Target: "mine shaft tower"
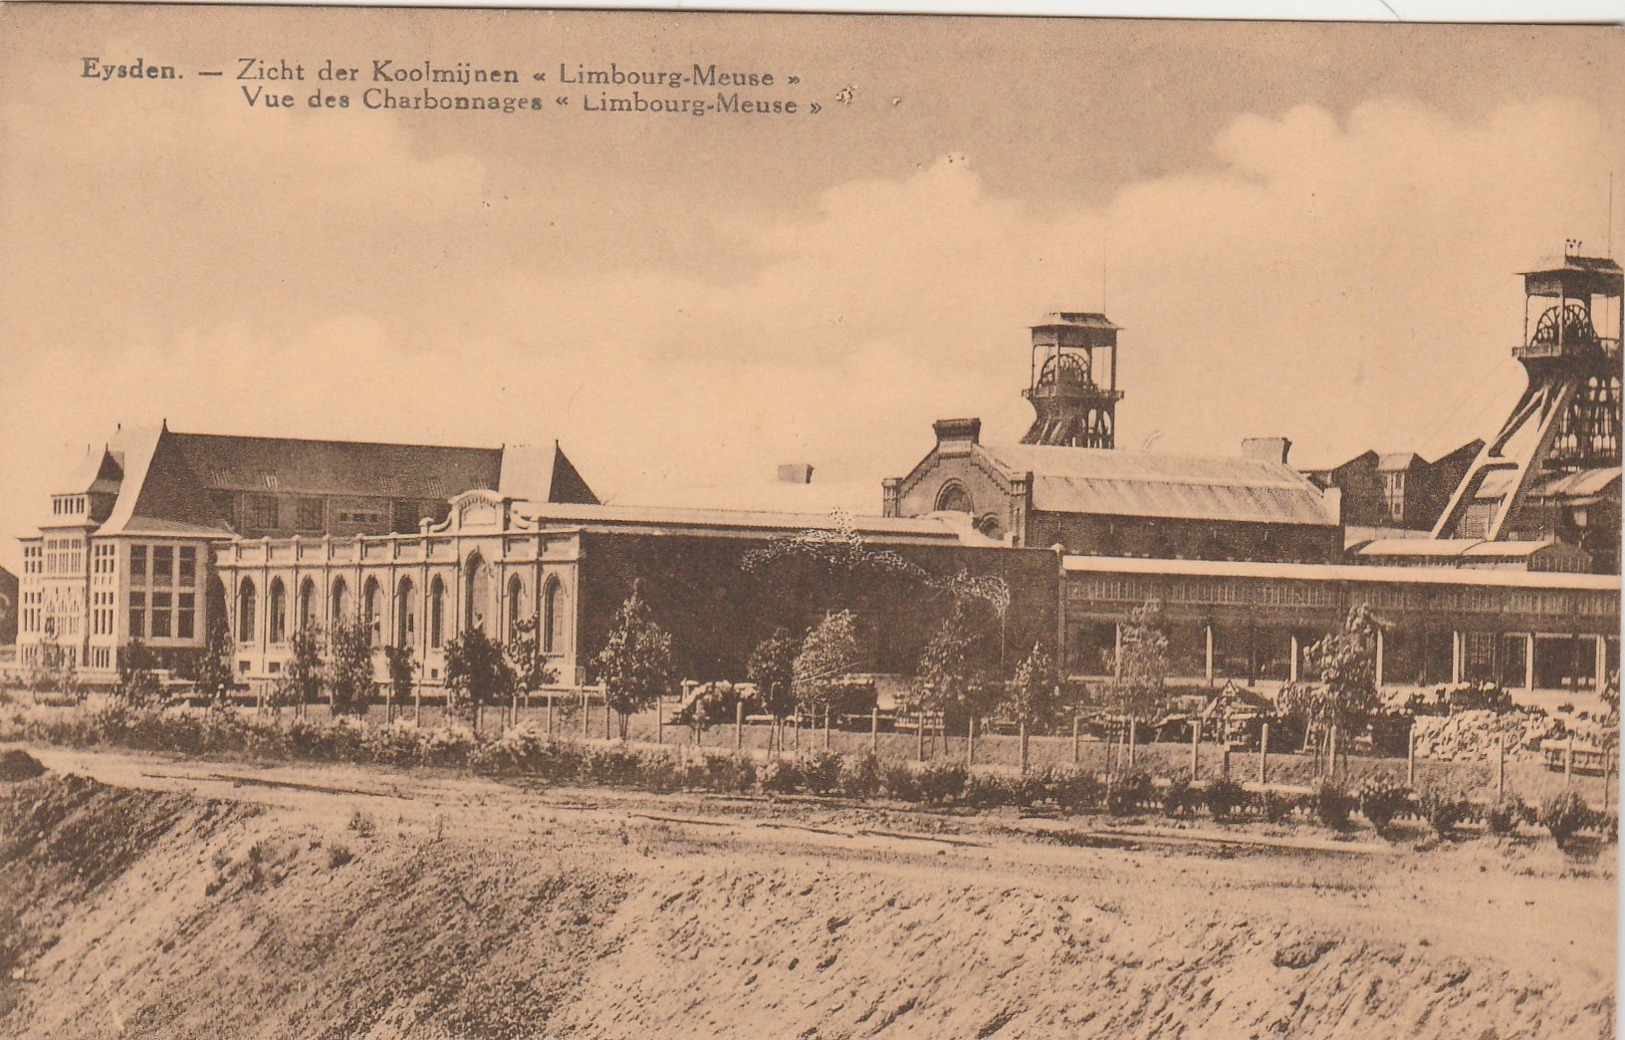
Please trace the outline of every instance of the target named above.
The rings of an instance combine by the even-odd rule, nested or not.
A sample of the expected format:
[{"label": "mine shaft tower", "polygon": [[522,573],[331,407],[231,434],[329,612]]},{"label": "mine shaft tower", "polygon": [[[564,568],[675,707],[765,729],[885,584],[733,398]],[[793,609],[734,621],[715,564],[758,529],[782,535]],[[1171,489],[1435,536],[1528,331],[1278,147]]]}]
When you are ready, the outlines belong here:
[{"label": "mine shaft tower", "polygon": [[[1579,242],[1570,241],[1560,264],[1524,274],[1526,298],[1524,340],[1512,352],[1527,371],[1527,387],[1496,436],[1482,449],[1435,526],[1433,538],[1472,538],[1501,541],[1547,535],[1551,524],[1532,503],[1558,499],[1572,484],[1576,490],[1594,476],[1605,479],[1621,466],[1622,397],[1621,393],[1622,271],[1613,259],[1575,255]],[[1604,537],[1617,539],[1617,529]]]},{"label": "mine shaft tower", "polygon": [[1023,444],[1108,448],[1115,447],[1115,405],[1124,395],[1116,388],[1118,328],[1101,313],[1051,312],[1043,323],[1032,327],[1031,380],[1023,395],[1033,406],[1037,417],[1022,439]]}]

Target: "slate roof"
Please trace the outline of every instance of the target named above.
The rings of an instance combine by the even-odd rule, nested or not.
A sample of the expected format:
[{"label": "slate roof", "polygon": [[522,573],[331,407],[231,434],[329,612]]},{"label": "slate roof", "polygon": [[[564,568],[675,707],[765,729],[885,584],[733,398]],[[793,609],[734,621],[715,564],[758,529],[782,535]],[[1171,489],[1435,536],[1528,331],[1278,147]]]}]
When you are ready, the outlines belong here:
[{"label": "slate roof", "polygon": [[238,436],[232,435],[173,433],[167,435],[197,479],[211,490],[368,496],[444,500],[472,489],[496,489],[501,476],[502,449],[494,449]]},{"label": "slate roof", "polygon": [[1242,457],[1187,457],[1148,452],[1035,445],[987,445],[983,450],[1012,473],[1032,472],[1033,509],[1045,511],[1188,519],[1311,525],[1336,525],[1337,517],[1319,490],[1302,475],[1279,463]]}]

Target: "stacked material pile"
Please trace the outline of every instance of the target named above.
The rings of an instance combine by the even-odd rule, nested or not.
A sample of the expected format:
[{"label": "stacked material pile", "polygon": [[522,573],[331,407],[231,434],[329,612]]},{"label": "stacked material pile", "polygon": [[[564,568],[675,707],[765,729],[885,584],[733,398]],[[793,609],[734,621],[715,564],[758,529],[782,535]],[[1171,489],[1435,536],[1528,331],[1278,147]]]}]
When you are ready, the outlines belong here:
[{"label": "stacked material pile", "polygon": [[1507,761],[1534,761],[1542,759],[1539,746],[1542,739],[1560,732],[1561,727],[1545,714],[1507,713],[1479,710],[1440,716],[1418,716],[1413,723],[1417,757],[1445,761],[1493,761],[1496,745],[1505,740]]}]

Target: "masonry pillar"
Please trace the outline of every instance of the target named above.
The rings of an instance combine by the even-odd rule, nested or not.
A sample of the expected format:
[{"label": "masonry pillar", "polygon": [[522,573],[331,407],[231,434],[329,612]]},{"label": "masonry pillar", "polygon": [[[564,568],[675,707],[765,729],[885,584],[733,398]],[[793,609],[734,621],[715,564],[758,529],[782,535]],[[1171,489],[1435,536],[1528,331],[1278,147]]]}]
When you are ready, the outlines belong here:
[{"label": "masonry pillar", "polygon": [[1209,686],[1213,685],[1215,679],[1214,656],[1214,634],[1212,622],[1205,624],[1205,678]]},{"label": "masonry pillar", "polygon": [[1536,633],[1530,631],[1526,636],[1525,669],[1524,688],[1527,693],[1532,693],[1535,687],[1535,659]]},{"label": "masonry pillar", "polygon": [[1121,679],[1121,662],[1123,642],[1123,625],[1118,621],[1115,625],[1114,644],[1114,657],[1113,670],[1114,678]]},{"label": "masonry pillar", "polygon": [[1451,651],[1451,684],[1458,684],[1462,682],[1463,669],[1464,643],[1462,631],[1453,629],[1451,633],[1452,638]]},{"label": "masonry pillar", "polygon": [[1299,668],[1300,648],[1298,636],[1293,632],[1290,636],[1290,648],[1289,681],[1297,683],[1299,676]]},{"label": "masonry pillar", "polygon": [[1379,626],[1376,631],[1375,660],[1375,685],[1380,689],[1384,682],[1384,667],[1385,637],[1383,631]]},{"label": "masonry pillar", "polygon": [[1599,694],[1603,691],[1606,682],[1607,672],[1607,650],[1606,637],[1600,634],[1594,637],[1595,642],[1594,691]]}]

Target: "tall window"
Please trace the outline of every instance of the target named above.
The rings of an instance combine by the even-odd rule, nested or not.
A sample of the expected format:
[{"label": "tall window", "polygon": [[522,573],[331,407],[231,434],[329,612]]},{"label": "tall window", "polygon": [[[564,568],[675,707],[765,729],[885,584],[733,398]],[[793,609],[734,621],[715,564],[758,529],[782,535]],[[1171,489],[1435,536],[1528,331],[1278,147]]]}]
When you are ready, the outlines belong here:
[{"label": "tall window", "polygon": [[469,557],[467,565],[467,594],[465,599],[464,630],[479,628],[490,635],[488,624],[491,619],[490,603],[492,584],[490,568],[477,551]]},{"label": "tall window", "polygon": [[193,639],[195,634],[195,593],[187,592],[178,593],[178,607],[175,637],[183,639]]},{"label": "tall window", "polygon": [[238,615],[238,634],[239,642],[250,643],[254,642],[255,626],[256,591],[251,579],[244,577],[239,590]]},{"label": "tall window", "polygon": [[508,630],[511,635],[519,621],[527,615],[524,602],[525,596],[524,584],[519,575],[512,575],[509,580],[507,593],[508,601]]},{"label": "tall window", "polygon": [[271,583],[268,594],[268,623],[270,628],[269,641],[274,644],[286,642],[286,598],[284,584],[280,578],[275,578]]},{"label": "tall window", "polygon": [[280,526],[279,520],[278,499],[270,495],[250,495],[246,497],[245,508],[247,526],[256,529],[274,529]]},{"label": "tall window", "polygon": [[562,586],[556,577],[548,578],[543,597],[543,651],[547,653],[561,653],[564,645],[564,606]]},{"label": "tall window", "polygon": [[129,604],[129,635],[131,639],[142,639],[147,637],[146,622],[146,592],[137,590],[130,593]]},{"label": "tall window", "polygon": [[437,649],[442,647],[444,639],[443,627],[445,587],[441,577],[435,576],[431,583],[429,597],[429,625],[430,647]]},{"label": "tall window", "polygon": [[300,498],[297,505],[297,526],[302,531],[318,531],[323,529],[325,525],[324,516],[324,500],[320,498]]},{"label": "tall window", "polygon": [[395,645],[402,647],[411,647],[415,639],[416,615],[416,604],[415,587],[410,577],[403,576],[398,583],[396,609],[396,634]]},{"label": "tall window", "polygon": [[364,586],[363,607],[365,620],[372,645],[377,646],[381,641],[381,610],[379,584],[375,578],[369,577]]},{"label": "tall window", "polygon": [[195,585],[196,579],[197,547],[183,546],[178,549],[179,572],[178,583],[184,586]]},{"label": "tall window", "polygon": [[153,592],[152,597],[151,622],[151,634],[153,638],[169,638],[173,635],[172,618],[173,595],[169,592]]},{"label": "tall window", "polygon": [[152,547],[152,572],[153,584],[167,586],[172,584],[174,579],[174,547],[165,545]]},{"label": "tall window", "polygon": [[298,606],[299,623],[302,628],[314,628],[317,623],[316,587],[313,579],[307,577],[302,582],[299,595]]},{"label": "tall window", "polygon": [[336,577],[333,582],[330,598],[330,624],[335,625],[347,620],[349,612],[349,603],[347,585],[343,577]]},{"label": "tall window", "polygon": [[130,571],[132,580],[141,583],[145,583],[147,572],[147,547],[143,545],[132,545],[130,551]]}]

